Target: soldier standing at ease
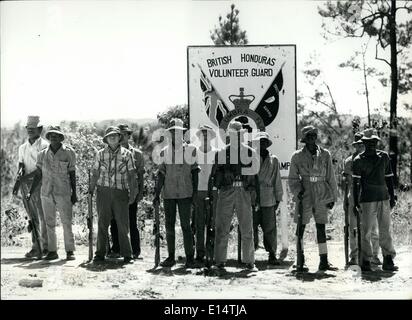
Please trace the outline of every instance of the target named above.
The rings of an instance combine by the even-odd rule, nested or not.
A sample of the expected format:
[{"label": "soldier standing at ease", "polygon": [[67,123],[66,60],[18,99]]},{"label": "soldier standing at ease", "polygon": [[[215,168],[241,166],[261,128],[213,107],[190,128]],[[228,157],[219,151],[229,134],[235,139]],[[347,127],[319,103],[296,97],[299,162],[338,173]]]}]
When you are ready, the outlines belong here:
[{"label": "soldier standing at ease", "polygon": [[[345,187],[347,190],[347,194],[344,200],[344,208],[347,208],[348,212],[349,220],[349,239],[350,251],[349,255],[350,259],[348,265],[357,265],[361,262],[358,262],[358,249],[356,233],[356,217],[353,211],[354,201],[352,188],[352,171],[353,161],[357,155],[363,152],[364,147],[361,139],[364,133],[358,132],[355,135],[354,140],[355,140],[352,144],[355,150],[355,152],[344,161],[344,170],[343,172]],[[373,264],[380,265],[382,264],[378,257],[379,251],[379,236],[377,228],[377,220],[375,220],[375,224],[372,228],[371,239],[372,242],[373,256],[371,261]]]},{"label": "soldier standing at ease", "polygon": [[373,129],[366,129],[362,138],[365,148],[364,152],[356,156],[353,162],[353,181],[354,209],[361,210],[362,237],[361,266],[362,271],[371,271],[370,261],[373,257],[373,253],[371,243],[371,235],[373,226],[376,220],[378,221],[379,235],[379,243],[382,250],[383,258],[382,270],[395,271],[399,268],[394,265],[393,259],[396,254],[392,241],[390,230],[391,216],[391,209],[396,205],[396,197],[394,193],[393,179],[393,175],[388,154],[385,152],[377,149],[377,143],[381,139],[373,133]]},{"label": "soldier standing at ease", "polygon": [[[26,125],[28,140],[19,147],[18,152],[18,167],[20,178],[20,187],[24,189],[24,193],[27,194],[33,181],[36,170],[36,163],[38,154],[49,146],[48,142],[40,136],[43,129],[38,116],[29,116]],[[47,228],[45,222],[44,214],[41,202],[40,191],[40,186],[33,190],[30,201],[24,202],[26,211],[30,213],[31,221],[34,224],[40,238],[39,244],[43,247],[39,249],[37,243],[36,245],[34,230],[32,230],[32,249],[24,255],[26,256],[24,257],[31,258],[43,255],[47,255],[48,249]],[[18,189],[14,189],[12,194],[16,195],[18,193]]]},{"label": "soldier standing at ease", "polygon": [[[246,269],[253,272],[257,271],[255,264],[253,234],[253,222],[251,196],[251,191],[256,190],[258,199],[259,199],[258,178],[258,168],[253,169],[253,163],[258,164],[259,161],[255,150],[243,143],[243,135],[246,131],[242,129],[242,124],[236,120],[229,124],[228,131],[231,143],[217,153],[213,172],[215,185],[218,189],[218,196],[215,227],[215,262],[214,269],[225,272],[225,263],[227,259],[227,249],[231,223],[234,209],[238,218],[241,234],[242,260],[246,265]],[[249,163],[244,163],[247,159],[251,159]]]},{"label": "soldier standing at ease", "polygon": [[97,185],[97,194],[96,201],[98,216],[97,248],[94,260],[97,262],[104,261],[107,252],[108,234],[108,229],[113,215],[117,225],[120,253],[124,258],[124,263],[133,263],[132,254],[132,249],[130,240],[129,213],[129,205],[136,201],[137,191],[137,182],[136,175],[132,153],[128,150],[120,145],[122,138],[119,128],[111,126],[107,128],[102,141],[108,145],[97,152],[92,175],[89,193],[93,193]]},{"label": "soldier standing at ease", "polygon": [[[129,205],[129,216],[130,234],[132,250],[134,259],[138,259],[141,252],[140,243],[140,237],[137,222],[137,213],[138,203],[143,197],[143,177],[145,169],[144,168],[144,160],[142,151],[137,148],[132,147],[128,142],[131,136],[132,132],[127,125],[121,123],[118,127],[122,136],[122,140],[121,145],[128,150],[132,152],[133,157],[136,171],[137,175],[138,195],[137,193],[136,201]],[[116,220],[112,218],[110,227],[112,238],[113,244],[112,251],[117,258],[120,254],[120,250]]]},{"label": "soldier standing at ease", "polygon": [[[317,145],[318,130],[313,126],[306,126],[301,130],[302,134],[301,142],[305,143],[304,147],[294,152],[292,156],[289,174],[289,185],[295,201],[302,198],[303,212],[301,235],[302,238],[306,226],[310,221],[312,214],[316,223],[317,239],[320,258],[319,271],[332,270],[338,270],[328,262],[325,224],[328,222],[328,211],[332,209],[337,199],[337,186],[333,170],[331,158],[329,151]],[[295,212],[295,222],[298,223],[298,212]],[[307,270],[307,266],[296,266],[303,270]],[[299,206],[296,205],[296,211]]]},{"label": "soldier standing at ease", "polygon": [[276,211],[282,199],[283,193],[280,174],[280,165],[277,157],[269,153],[268,148],[272,143],[268,133],[260,131],[254,139],[260,143],[260,168],[258,176],[259,178],[260,202],[253,215],[255,230],[256,233],[258,224],[262,226],[264,237],[264,245],[266,250],[269,254],[268,260],[268,264],[273,265],[280,265],[276,257],[277,243],[276,216]]},{"label": "soldier standing at ease", "polygon": [[161,264],[162,267],[171,267],[176,264],[175,257],[175,236],[176,206],[178,208],[183,236],[184,247],[186,258],[185,268],[191,268],[195,267],[192,229],[190,223],[192,202],[197,198],[199,165],[194,161],[190,164],[186,158],[196,159],[196,150],[195,146],[185,143],[183,139],[183,133],[185,129],[182,120],[176,118],[171,120],[171,125],[167,130],[170,134],[168,144],[162,151],[164,161],[159,166],[158,176],[153,204],[156,205],[160,203],[160,194],[163,188],[163,194],[165,214],[166,233],[166,237],[168,249],[168,257]]},{"label": "soldier standing at ease", "polygon": [[56,219],[57,211],[59,211],[64,233],[64,240],[67,260],[75,260],[74,252],[75,248],[74,237],[72,229],[72,222],[73,214],[72,207],[77,201],[75,169],[76,163],[76,157],[73,149],[62,143],[65,137],[59,126],[50,126],[46,134],[46,138],[50,141],[49,147],[41,151],[38,156],[36,165],[37,169],[27,200],[30,200],[31,196],[41,180],[41,199],[44,212],[47,229],[48,243],[48,252],[44,260],[53,260],[58,258],[57,249],[56,224]]}]

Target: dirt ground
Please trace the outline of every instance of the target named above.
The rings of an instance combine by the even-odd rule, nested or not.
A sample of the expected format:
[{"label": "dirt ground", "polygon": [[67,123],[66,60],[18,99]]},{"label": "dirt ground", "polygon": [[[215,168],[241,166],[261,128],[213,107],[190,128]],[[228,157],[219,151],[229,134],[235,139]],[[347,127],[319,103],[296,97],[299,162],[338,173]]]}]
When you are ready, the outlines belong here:
[{"label": "dirt ground", "polygon": [[[185,270],[183,258],[171,269],[159,268],[153,271],[154,249],[145,243],[142,248],[142,259],[136,260],[134,264],[124,265],[121,259],[112,259],[98,265],[86,262],[88,251],[87,246],[77,246],[76,261],[65,261],[64,246],[60,244],[60,259],[49,262],[24,259],[28,247],[1,247],[1,299],[412,299],[412,246],[397,247],[397,255],[395,262],[401,269],[397,272],[383,272],[379,267],[375,272],[365,273],[344,269],[343,244],[332,240],[328,242],[329,256],[331,263],[340,268],[335,272],[330,271],[322,273],[316,271],[319,261],[316,243],[309,243],[304,247],[309,273],[302,275],[297,275],[291,272],[295,254],[292,242],[287,257],[280,266],[268,268],[266,263],[267,255],[263,248],[256,251],[256,265],[260,271],[256,273],[249,273],[236,265],[236,247],[230,247],[228,266],[226,275],[206,275],[202,268]],[[43,280],[42,287],[30,288],[18,285],[22,279],[36,279]],[[161,247],[162,259],[166,257],[166,247]],[[181,247],[178,252],[184,252]]]}]

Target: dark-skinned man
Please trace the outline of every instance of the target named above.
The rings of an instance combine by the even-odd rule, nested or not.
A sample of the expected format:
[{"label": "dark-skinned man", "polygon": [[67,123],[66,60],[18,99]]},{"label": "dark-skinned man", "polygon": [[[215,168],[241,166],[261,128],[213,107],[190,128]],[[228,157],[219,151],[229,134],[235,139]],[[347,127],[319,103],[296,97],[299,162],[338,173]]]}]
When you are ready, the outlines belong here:
[{"label": "dark-skinned man", "polygon": [[[353,167],[353,161],[357,155],[364,151],[364,147],[361,138],[363,137],[363,133],[357,132],[354,137],[354,141],[352,144],[355,152],[344,161],[344,169],[343,173],[345,188],[347,188],[347,194],[344,200],[344,208],[347,208],[349,219],[349,242],[350,250],[349,255],[350,259],[348,263],[350,265],[357,265],[361,263],[358,260],[358,248],[356,232],[356,217],[353,211],[354,204],[352,179]],[[378,265],[382,264],[378,257],[379,249],[379,236],[377,228],[377,219],[372,229],[371,239],[372,243],[373,253],[372,263]]]},{"label": "dark-skinned man", "polygon": [[394,264],[393,259],[396,254],[392,241],[390,230],[391,218],[391,209],[396,205],[396,198],[394,193],[393,176],[388,153],[377,149],[377,144],[380,139],[375,133],[373,129],[366,129],[362,138],[363,143],[365,147],[365,151],[357,156],[353,162],[353,181],[354,209],[360,211],[362,228],[361,237],[362,244],[361,257],[361,267],[362,271],[371,271],[371,260],[373,257],[373,252],[371,244],[371,233],[376,220],[378,221],[379,237],[379,242],[383,256],[383,260],[382,269],[388,271],[395,271],[399,269]]},{"label": "dark-skinned man", "polygon": [[[132,250],[134,259],[138,259],[140,255],[141,251],[140,244],[140,237],[137,222],[137,213],[138,203],[143,197],[143,175],[145,171],[144,166],[144,160],[142,151],[137,148],[133,147],[129,144],[129,140],[132,134],[132,130],[125,124],[119,124],[118,127],[123,137],[122,140],[121,145],[128,150],[132,152],[133,157],[137,176],[138,194],[135,202],[129,205],[129,216],[130,234]],[[115,257],[116,256],[120,255],[120,250],[116,220],[112,219],[110,228],[111,232],[113,245],[111,249]]]},{"label": "dark-skinned man", "polygon": [[262,228],[264,236],[263,240],[265,249],[269,253],[268,262],[269,265],[280,265],[276,257],[277,244],[276,213],[283,196],[283,192],[280,173],[280,165],[277,157],[269,152],[268,147],[272,145],[272,140],[267,132],[259,132],[253,140],[259,143],[260,167],[258,176],[259,178],[260,201],[253,215],[254,225],[254,231],[257,232],[257,226],[260,224]]},{"label": "dark-skinned man", "polygon": [[[291,159],[291,163],[288,180],[291,191],[296,202],[301,198],[303,207],[303,215],[301,233],[302,238],[306,226],[310,221],[312,214],[316,224],[318,248],[320,257],[319,271],[333,270],[338,270],[329,263],[327,253],[326,232],[325,225],[328,221],[328,213],[333,207],[337,199],[337,186],[329,151],[317,145],[318,129],[311,125],[304,127],[301,131],[302,135],[301,142],[305,143],[304,147],[294,152]],[[308,270],[304,263],[303,258],[303,265],[297,266],[297,270],[304,271]],[[295,217],[294,222],[298,223],[298,206],[296,205]]]},{"label": "dark-skinned man", "polygon": [[214,250],[215,262],[213,269],[218,272],[226,272],[225,265],[227,258],[227,250],[232,218],[235,210],[238,220],[241,233],[242,261],[248,271],[253,272],[258,271],[255,265],[253,230],[253,222],[251,193],[256,190],[257,196],[257,203],[259,203],[258,175],[259,169],[259,159],[254,149],[243,142],[246,131],[242,128],[242,124],[237,121],[233,121],[228,125],[227,134],[229,138],[228,145],[217,153],[212,173],[214,177],[214,183],[218,190],[218,197],[216,213],[215,230],[215,246]]},{"label": "dark-skinned man", "polygon": [[[43,129],[43,127],[38,116],[29,116],[26,125],[28,140],[19,147],[18,154],[18,171],[21,176],[20,180],[21,182],[20,187],[24,189],[24,193],[27,194],[33,181],[36,170],[36,165],[38,154],[49,146],[48,142],[40,136]],[[36,257],[47,254],[48,250],[47,228],[45,222],[44,213],[42,208],[40,192],[40,184],[33,191],[29,202],[25,202],[25,208],[31,218],[31,222],[34,224],[40,238],[40,242],[41,248],[39,248],[35,240],[34,229],[32,232],[32,249],[24,255],[25,257],[30,258]],[[18,193],[18,189],[14,189],[12,194],[16,195]]]},{"label": "dark-skinned man", "polygon": [[180,222],[183,234],[183,238],[186,261],[185,268],[191,268],[195,267],[193,242],[193,238],[190,220],[191,216],[191,208],[192,202],[196,202],[198,186],[198,173],[200,169],[196,162],[196,147],[184,142],[183,137],[184,129],[182,119],[173,118],[168,129],[167,146],[163,148],[161,152],[163,161],[159,165],[157,181],[155,190],[154,205],[159,204],[161,191],[164,202],[166,231],[166,236],[168,251],[168,257],[161,264],[162,267],[171,267],[176,264],[175,257],[175,234],[176,208],[178,207]]},{"label": "dark-skinned man", "polygon": [[103,141],[107,145],[102,149],[97,152],[94,164],[89,193],[93,193],[97,185],[96,206],[97,206],[98,220],[97,247],[94,259],[95,263],[104,261],[108,248],[108,230],[113,216],[116,221],[120,253],[124,259],[124,263],[133,263],[132,250],[130,239],[129,212],[129,205],[136,201],[137,193],[137,185],[136,172],[132,152],[121,146],[122,135],[118,127],[110,126],[106,130]]},{"label": "dark-skinned man", "polygon": [[47,260],[53,260],[58,258],[57,249],[56,224],[56,219],[57,211],[59,211],[61,221],[63,226],[64,240],[67,261],[76,259],[74,255],[75,248],[74,237],[72,229],[72,222],[73,212],[72,207],[77,201],[75,169],[76,163],[76,156],[74,150],[70,147],[62,143],[65,137],[59,126],[50,126],[46,134],[46,138],[50,141],[49,147],[41,151],[38,156],[36,166],[37,168],[33,183],[27,197],[28,201],[41,180],[41,200],[46,222],[48,241],[48,253],[44,259]]}]

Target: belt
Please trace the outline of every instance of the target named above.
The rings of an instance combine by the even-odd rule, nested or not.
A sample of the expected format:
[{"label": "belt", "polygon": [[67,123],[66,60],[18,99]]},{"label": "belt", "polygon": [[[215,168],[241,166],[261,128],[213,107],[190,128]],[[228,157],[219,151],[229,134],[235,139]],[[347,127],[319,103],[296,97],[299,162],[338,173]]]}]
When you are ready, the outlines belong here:
[{"label": "belt", "polygon": [[302,181],[307,182],[313,182],[311,183],[326,181],[325,177],[317,176],[303,176],[302,179]]},{"label": "belt", "polygon": [[234,181],[232,185],[234,187],[243,187],[243,181]]}]

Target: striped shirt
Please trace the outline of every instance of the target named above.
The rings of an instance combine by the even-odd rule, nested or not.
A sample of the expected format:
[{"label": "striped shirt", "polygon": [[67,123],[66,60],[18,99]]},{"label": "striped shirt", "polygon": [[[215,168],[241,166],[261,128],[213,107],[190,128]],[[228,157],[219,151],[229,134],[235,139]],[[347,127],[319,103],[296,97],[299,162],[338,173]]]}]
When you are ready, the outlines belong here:
[{"label": "striped shirt", "polygon": [[114,152],[109,146],[107,146],[97,152],[93,168],[98,171],[99,178],[96,185],[121,190],[129,190],[130,188],[128,181],[129,172],[135,173],[135,167],[132,152],[120,145]]}]

